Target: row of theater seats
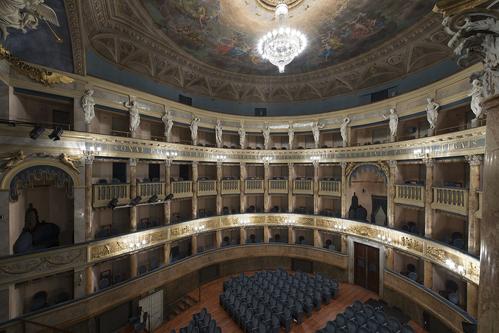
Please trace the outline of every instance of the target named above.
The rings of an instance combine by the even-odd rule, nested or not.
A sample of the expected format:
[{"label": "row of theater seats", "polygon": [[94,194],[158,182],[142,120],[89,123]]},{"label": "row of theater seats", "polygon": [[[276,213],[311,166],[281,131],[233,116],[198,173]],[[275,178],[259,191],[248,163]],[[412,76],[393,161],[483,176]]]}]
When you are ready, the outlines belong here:
[{"label": "row of theater seats", "polygon": [[[212,319],[211,314],[208,313],[206,308],[204,308],[198,313],[194,314],[192,319],[186,327],[180,328],[179,333],[220,333],[222,332],[220,327],[218,327],[215,319]],[[176,329],[172,329],[171,333],[176,333]]]},{"label": "row of theater seats", "polygon": [[278,333],[282,327],[289,333],[293,321],[300,325],[305,315],[310,316],[314,309],[319,310],[323,303],[327,304],[339,293],[339,285],[336,281],[317,275],[313,276],[303,273],[296,273],[292,275],[282,270],[257,272],[252,276],[240,275],[224,282],[224,291],[219,298],[221,305],[225,310],[241,328],[244,332],[269,333]]},{"label": "row of theater seats", "polygon": [[343,313],[339,313],[334,320],[328,322],[324,328],[315,332],[318,333],[414,333],[414,330],[407,324],[408,318],[396,309],[387,307],[384,303],[375,300],[371,300],[364,304],[359,301],[355,301],[352,305],[347,307]]}]

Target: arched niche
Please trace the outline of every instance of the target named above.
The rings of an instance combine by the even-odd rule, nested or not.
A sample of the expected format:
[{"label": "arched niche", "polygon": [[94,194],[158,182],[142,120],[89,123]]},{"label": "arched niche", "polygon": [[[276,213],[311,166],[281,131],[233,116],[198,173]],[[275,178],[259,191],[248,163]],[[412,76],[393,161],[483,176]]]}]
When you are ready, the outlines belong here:
[{"label": "arched niche", "polygon": [[[54,246],[73,244],[74,230],[74,188],[80,185],[77,169],[56,159],[42,158],[35,158],[21,162],[7,171],[4,175],[0,184],[0,190],[8,194],[8,218],[10,251],[17,253],[22,253]],[[28,227],[26,215],[30,202],[36,211],[30,210],[31,221],[38,220],[39,224],[33,223]],[[52,237],[53,241],[39,241],[46,238],[37,236],[50,234],[55,235],[58,229],[58,237]],[[40,224],[42,220],[51,225]],[[31,235],[25,235],[28,230]],[[19,240],[22,233],[23,239]],[[32,238],[30,247],[30,238]],[[34,228],[38,228],[36,232]]]},{"label": "arched niche", "polygon": [[[382,162],[376,163],[360,163],[352,164],[347,170],[347,185],[348,215],[351,219],[374,223],[381,225],[387,225],[387,190],[388,166]],[[354,205],[356,200],[359,206]]]}]

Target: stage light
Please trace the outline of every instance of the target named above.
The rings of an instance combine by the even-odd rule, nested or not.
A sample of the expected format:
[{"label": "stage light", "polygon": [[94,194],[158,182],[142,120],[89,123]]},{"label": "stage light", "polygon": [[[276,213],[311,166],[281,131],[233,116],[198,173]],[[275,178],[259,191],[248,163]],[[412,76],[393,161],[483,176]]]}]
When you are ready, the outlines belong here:
[{"label": "stage light", "polygon": [[60,127],[56,127],[48,137],[54,141],[58,141],[62,135],[63,133],[63,129]]},{"label": "stage light", "polygon": [[168,201],[173,199],[174,197],[173,193],[168,194],[165,198],[165,201]]},{"label": "stage light", "polygon": [[143,199],[139,196],[137,196],[131,200],[129,204],[129,205],[134,206],[138,205],[141,201]]},{"label": "stage light", "polygon": [[148,199],[148,203],[154,203],[158,201],[158,196],[155,194]]},{"label": "stage light", "polygon": [[118,200],[117,198],[113,198],[108,204],[108,208],[115,209],[118,204]]},{"label": "stage light", "polygon": [[42,135],[45,130],[44,128],[39,126],[35,126],[32,131],[31,131],[29,135],[31,139],[35,140]]}]

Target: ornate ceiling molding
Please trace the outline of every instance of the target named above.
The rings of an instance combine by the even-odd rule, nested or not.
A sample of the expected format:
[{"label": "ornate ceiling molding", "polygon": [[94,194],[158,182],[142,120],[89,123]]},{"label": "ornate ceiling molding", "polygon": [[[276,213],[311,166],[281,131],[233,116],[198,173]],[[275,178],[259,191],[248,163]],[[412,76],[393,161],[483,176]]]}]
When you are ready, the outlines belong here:
[{"label": "ornate ceiling molding", "polygon": [[397,37],[375,49],[353,59],[325,69],[301,74],[281,76],[263,76],[239,74],[212,67],[199,61],[182,50],[164,35],[152,21],[142,4],[138,1],[120,0],[90,0],[82,3],[83,20],[90,47],[103,57],[122,68],[141,74],[191,93],[220,99],[250,102],[288,102],[320,99],[347,93],[385,83],[432,65],[450,56],[451,52],[446,45],[449,38],[442,29],[440,15],[430,14],[417,25],[402,32]]},{"label": "ornate ceiling molding", "polygon": [[78,7],[77,0],[67,0],[64,2],[67,15],[69,28],[71,37],[71,43],[73,58],[74,73],[81,75],[85,75],[84,51],[82,38],[83,34],[81,28],[79,11]]}]

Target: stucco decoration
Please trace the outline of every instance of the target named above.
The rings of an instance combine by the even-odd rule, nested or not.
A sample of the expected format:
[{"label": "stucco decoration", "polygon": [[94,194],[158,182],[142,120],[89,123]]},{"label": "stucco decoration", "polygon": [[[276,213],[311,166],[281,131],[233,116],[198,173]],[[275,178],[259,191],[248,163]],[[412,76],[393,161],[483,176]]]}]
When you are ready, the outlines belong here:
[{"label": "stucco decoration", "polygon": [[134,96],[130,96],[130,97],[129,101],[124,103],[124,106],[128,109],[129,113],[129,130],[132,134],[133,133],[137,130],[140,124],[140,116],[138,108],[137,102]]},{"label": "stucco decoration", "polygon": [[371,1],[363,0],[304,0],[291,11],[290,24],[304,30],[310,37],[310,46],[304,54],[296,59],[285,75],[278,76],[273,65],[263,61],[255,54],[255,39],[273,26],[272,13],[254,1],[232,0],[203,1],[199,0],[179,1],[148,0],[142,1],[120,0],[89,0],[82,3],[83,20],[91,47],[101,56],[122,68],[150,76],[154,79],[192,93],[229,100],[260,102],[278,102],[312,100],[338,95],[377,85],[399,78],[447,58],[452,52],[445,46],[449,38],[443,31],[438,14],[431,14],[432,3],[421,0],[404,3],[394,0]]},{"label": "stucco decoration", "polygon": [[433,99],[429,98],[427,98],[427,104],[426,108],[427,116],[427,120],[431,129],[435,129],[438,119],[438,111],[440,107],[440,104],[436,103]]},{"label": "stucco decoration", "polygon": [[94,108],[96,103],[95,104],[95,100],[93,96],[94,92],[95,91],[91,89],[87,89],[81,99],[81,106],[84,112],[84,116],[85,122],[88,126],[90,124],[92,120],[95,116],[95,112]]}]

